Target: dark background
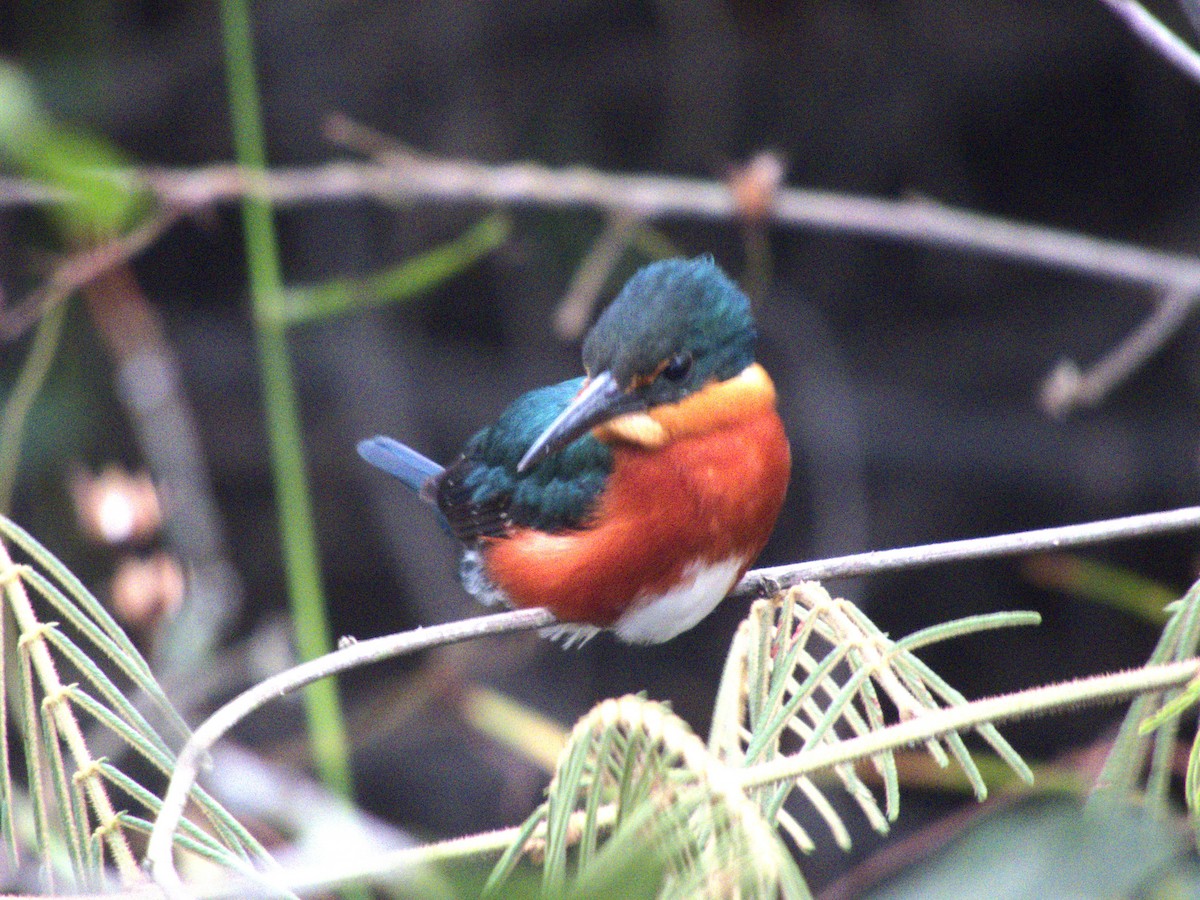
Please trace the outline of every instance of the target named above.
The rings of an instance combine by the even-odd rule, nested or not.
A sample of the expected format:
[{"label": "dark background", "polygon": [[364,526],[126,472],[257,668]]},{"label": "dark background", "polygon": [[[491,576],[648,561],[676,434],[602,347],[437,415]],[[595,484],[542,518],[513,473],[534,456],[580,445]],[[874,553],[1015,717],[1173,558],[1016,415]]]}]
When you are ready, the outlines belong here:
[{"label": "dark background", "polygon": [[[1200,90],[1143,47],[1094,0],[508,3],[256,3],[253,12],[271,164],[313,164],[345,155],[322,137],[326,116],[340,112],[421,151],[488,162],[528,161],[712,178],[763,148],[785,155],[790,184],[889,197],[921,195],[958,206],[1176,251],[1193,250],[1200,181]],[[771,228],[772,281],[757,302],[763,362],[776,378],[796,457],[789,502],[762,564],[1033,528],[1187,505],[1196,497],[1197,348],[1194,323],[1099,408],[1053,421],[1035,403],[1041,380],[1062,356],[1092,362],[1148,315],[1151,292],[968,253],[794,229]],[[390,433],[443,461],[520,392],[579,372],[578,346],[557,340],[549,323],[557,303],[603,221],[593,212],[513,210],[513,238],[470,272],[405,305],[295,329],[292,340],[333,630],[361,638],[474,613],[455,579],[454,548],[420,504],[355,457],[354,442],[374,432]],[[638,690],[667,701],[703,735],[729,638],[746,609],[730,602],[691,632],[660,648],[626,648],[603,636],[575,652],[527,636],[481,642],[416,663],[376,667],[345,679],[363,805],[426,837],[514,824],[537,802],[545,775],[469,729],[456,714],[458,691],[482,680],[568,725],[601,698]],[[29,3],[0,10],[0,54],[25,68],[57,116],[110,137],[137,163],[189,167],[232,159],[218,18],[210,3]],[[245,597],[230,636],[258,635],[286,608],[237,211],[224,206],[179,224],[135,263],[179,359]],[[950,566],[836,585],[893,635],[972,612],[1037,608],[1044,625],[933,647],[923,657],[970,697],[1144,662],[1158,632],[1124,615],[1033,586],[1015,561]],[[73,315],[51,395],[72,399],[30,444],[15,514],[99,588],[111,560],[82,544],[66,511],[65,472],[78,463],[139,465],[141,452],[110,386],[111,373],[85,316]],[[458,234],[487,209],[339,201],[280,213],[286,279],[295,284],[374,271]],[[1087,552],[1183,590],[1195,574],[1191,537],[1134,541]],[[0,283],[13,297],[44,272],[44,237],[33,214],[0,212]],[[1005,731],[1036,760],[1095,740],[1118,710],[1015,725]],[[736,277],[747,265],[739,226],[671,220],[655,223],[683,254],[709,252]],[[271,756],[298,759],[299,715],[266,715],[250,723],[243,736]],[[830,849],[805,866],[817,887],[851,860]],[[628,253],[603,295],[608,298],[641,259]],[[0,350],[6,386],[26,344]],[[1191,36],[1173,5],[1151,4],[1179,33]],[[921,821],[920,795],[907,801],[900,826]]]}]

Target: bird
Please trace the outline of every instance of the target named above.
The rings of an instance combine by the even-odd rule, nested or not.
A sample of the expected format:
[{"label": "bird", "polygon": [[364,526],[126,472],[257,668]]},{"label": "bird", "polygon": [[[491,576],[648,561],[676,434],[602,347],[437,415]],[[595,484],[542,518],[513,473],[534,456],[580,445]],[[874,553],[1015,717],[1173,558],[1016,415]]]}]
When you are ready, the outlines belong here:
[{"label": "bird", "polygon": [[358,453],[368,462],[394,476],[438,509],[444,527],[462,543],[460,578],[467,591],[483,603],[550,610],[558,624],[543,631],[571,646],[607,629],[629,644],[660,644],[697,625],[730,592],[765,546],[783,506],[791,471],[790,444],[778,413],[774,383],[753,355],[757,335],[747,296],[710,256],[659,260],[636,271],[597,319],[582,344],[585,375],[528,392],[513,402],[494,423],[469,439],[459,456],[445,468],[390,436],[378,435],[359,442]]}]

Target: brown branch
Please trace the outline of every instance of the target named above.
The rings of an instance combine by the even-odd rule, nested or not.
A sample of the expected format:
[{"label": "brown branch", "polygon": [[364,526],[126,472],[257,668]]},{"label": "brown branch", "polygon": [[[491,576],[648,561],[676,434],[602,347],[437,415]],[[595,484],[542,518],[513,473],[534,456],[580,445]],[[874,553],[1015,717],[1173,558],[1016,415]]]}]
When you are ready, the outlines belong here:
[{"label": "brown branch", "polygon": [[[331,163],[316,167],[247,172],[231,165],[188,171],[159,170],[128,174],[130,184],[142,186],[166,202],[188,208],[234,201],[250,193],[283,206],[364,197],[386,202],[446,202],[559,207],[585,207],[644,219],[678,217],[734,221],[741,212],[726,184],[717,181],[649,175],[611,175],[584,168],[555,169],[531,163],[490,166],[478,163],[406,156],[400,162]],[[1200,258],[1148,249],[1073,232],[1022,223],[953,208],[924,199],[889,200],[810,189],[792,188],[778,191],[770,216],[775,225],[813,228],[983,252],[1011,259],[1142,285],[1200,287]]]},{"label": "brown branch", "polygon": [[[143,169],[114,172],[111,177],[132,189],[145,189],[165,206],[191,210],[256,196],[283,207],[351,199],[372,199],[387,203],[452,203],[548,207],[577,207],[642,219],[686,218],[734,222],[742,212],[726,182],[652,175],[615,175],[580,167],[557,169],[531,163],[488,165],[476,162],[440,159],[414,153],[392,153],[368,162],[334,162],[318,166],[249,171],[229,164],[190,170]],[[892,200],[793,187],[778,191],[768,215],[775,226],[801,227],[985,253],[1015,261],[1150,287],[1200,290],[1200,258],[989,216],[918,198]],[[0,204],[16,202],[0,186]]]},{"label": "brown branch", "polygon": [[180,210],[168,206],[150,216],[140,225],[128,233],[99,246],[71,255],[62,262],[46,282],[12,307],[0,309],[0,342],[9,342],[19,337],[47,311],[56,306],[76,291],[86,286],[99,277],[132,260],[154,243],[181,215]]},{"label": "brown branch", "polygon": [[1166,292],[1146,320],[1088,370],[1084,371],[1072,360],[1061,360],[1044,380],[1040,393],[1040,401],[1043,408],[1052,415],[1060,418],[1079,406],[1092,407],[1099,405],[1111,392],[1130,377],[1177,333],[1190,316],[1200,296],[1190,291],[1174,289]]},{"label": "brown branch", "polygon": [[1200,83],[1200,54],[1156,18],[1140,3],[1135,0],[1100,0],[1125,23],[1136,36],[1168,62],[1195,82]]}]

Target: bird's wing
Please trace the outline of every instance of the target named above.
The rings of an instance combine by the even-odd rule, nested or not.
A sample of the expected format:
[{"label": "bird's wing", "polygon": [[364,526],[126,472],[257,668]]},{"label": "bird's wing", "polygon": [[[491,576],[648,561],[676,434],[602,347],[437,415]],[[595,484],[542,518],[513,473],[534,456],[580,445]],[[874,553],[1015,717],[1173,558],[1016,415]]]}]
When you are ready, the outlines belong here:
[{"label": "bird's wing", "polygon": [[470,544],[482,537],[502,536],[512,528],[525,526],[548,531],[560,531],[579,526],[587,519],[613,465],[609,449],[589,435],[518,475],[517,465],[527,449],[567,405],[583,384],[580,378],[530,392],[513,403],[491,427],[480,432],[469,441],[463,455],[431,484],[436,503],[461,541]]}]

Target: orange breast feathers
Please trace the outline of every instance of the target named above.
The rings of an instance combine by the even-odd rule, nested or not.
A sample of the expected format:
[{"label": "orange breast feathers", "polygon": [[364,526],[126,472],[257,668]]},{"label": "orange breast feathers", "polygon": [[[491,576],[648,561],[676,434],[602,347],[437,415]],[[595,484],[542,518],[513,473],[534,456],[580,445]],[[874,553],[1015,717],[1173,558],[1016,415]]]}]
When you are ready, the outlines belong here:
[{"label": "orange breast feathers", "polygon": [[781,509],[790,475],[790,447],[776,410],[774,385],[761,367],[754,363],[736,377],[710,386],[678,403],[620,417],[595,429],[596,436],[612,446],[615,466],[590,523],[581,530],[549,534],[526,528],[484,543],[484,562],[487,575],[518,607],[546,606],[561,621],[611,626],[632,604],[650,599],[678,585],[687,566],[740,559],[739,579],[764,547]]}]

